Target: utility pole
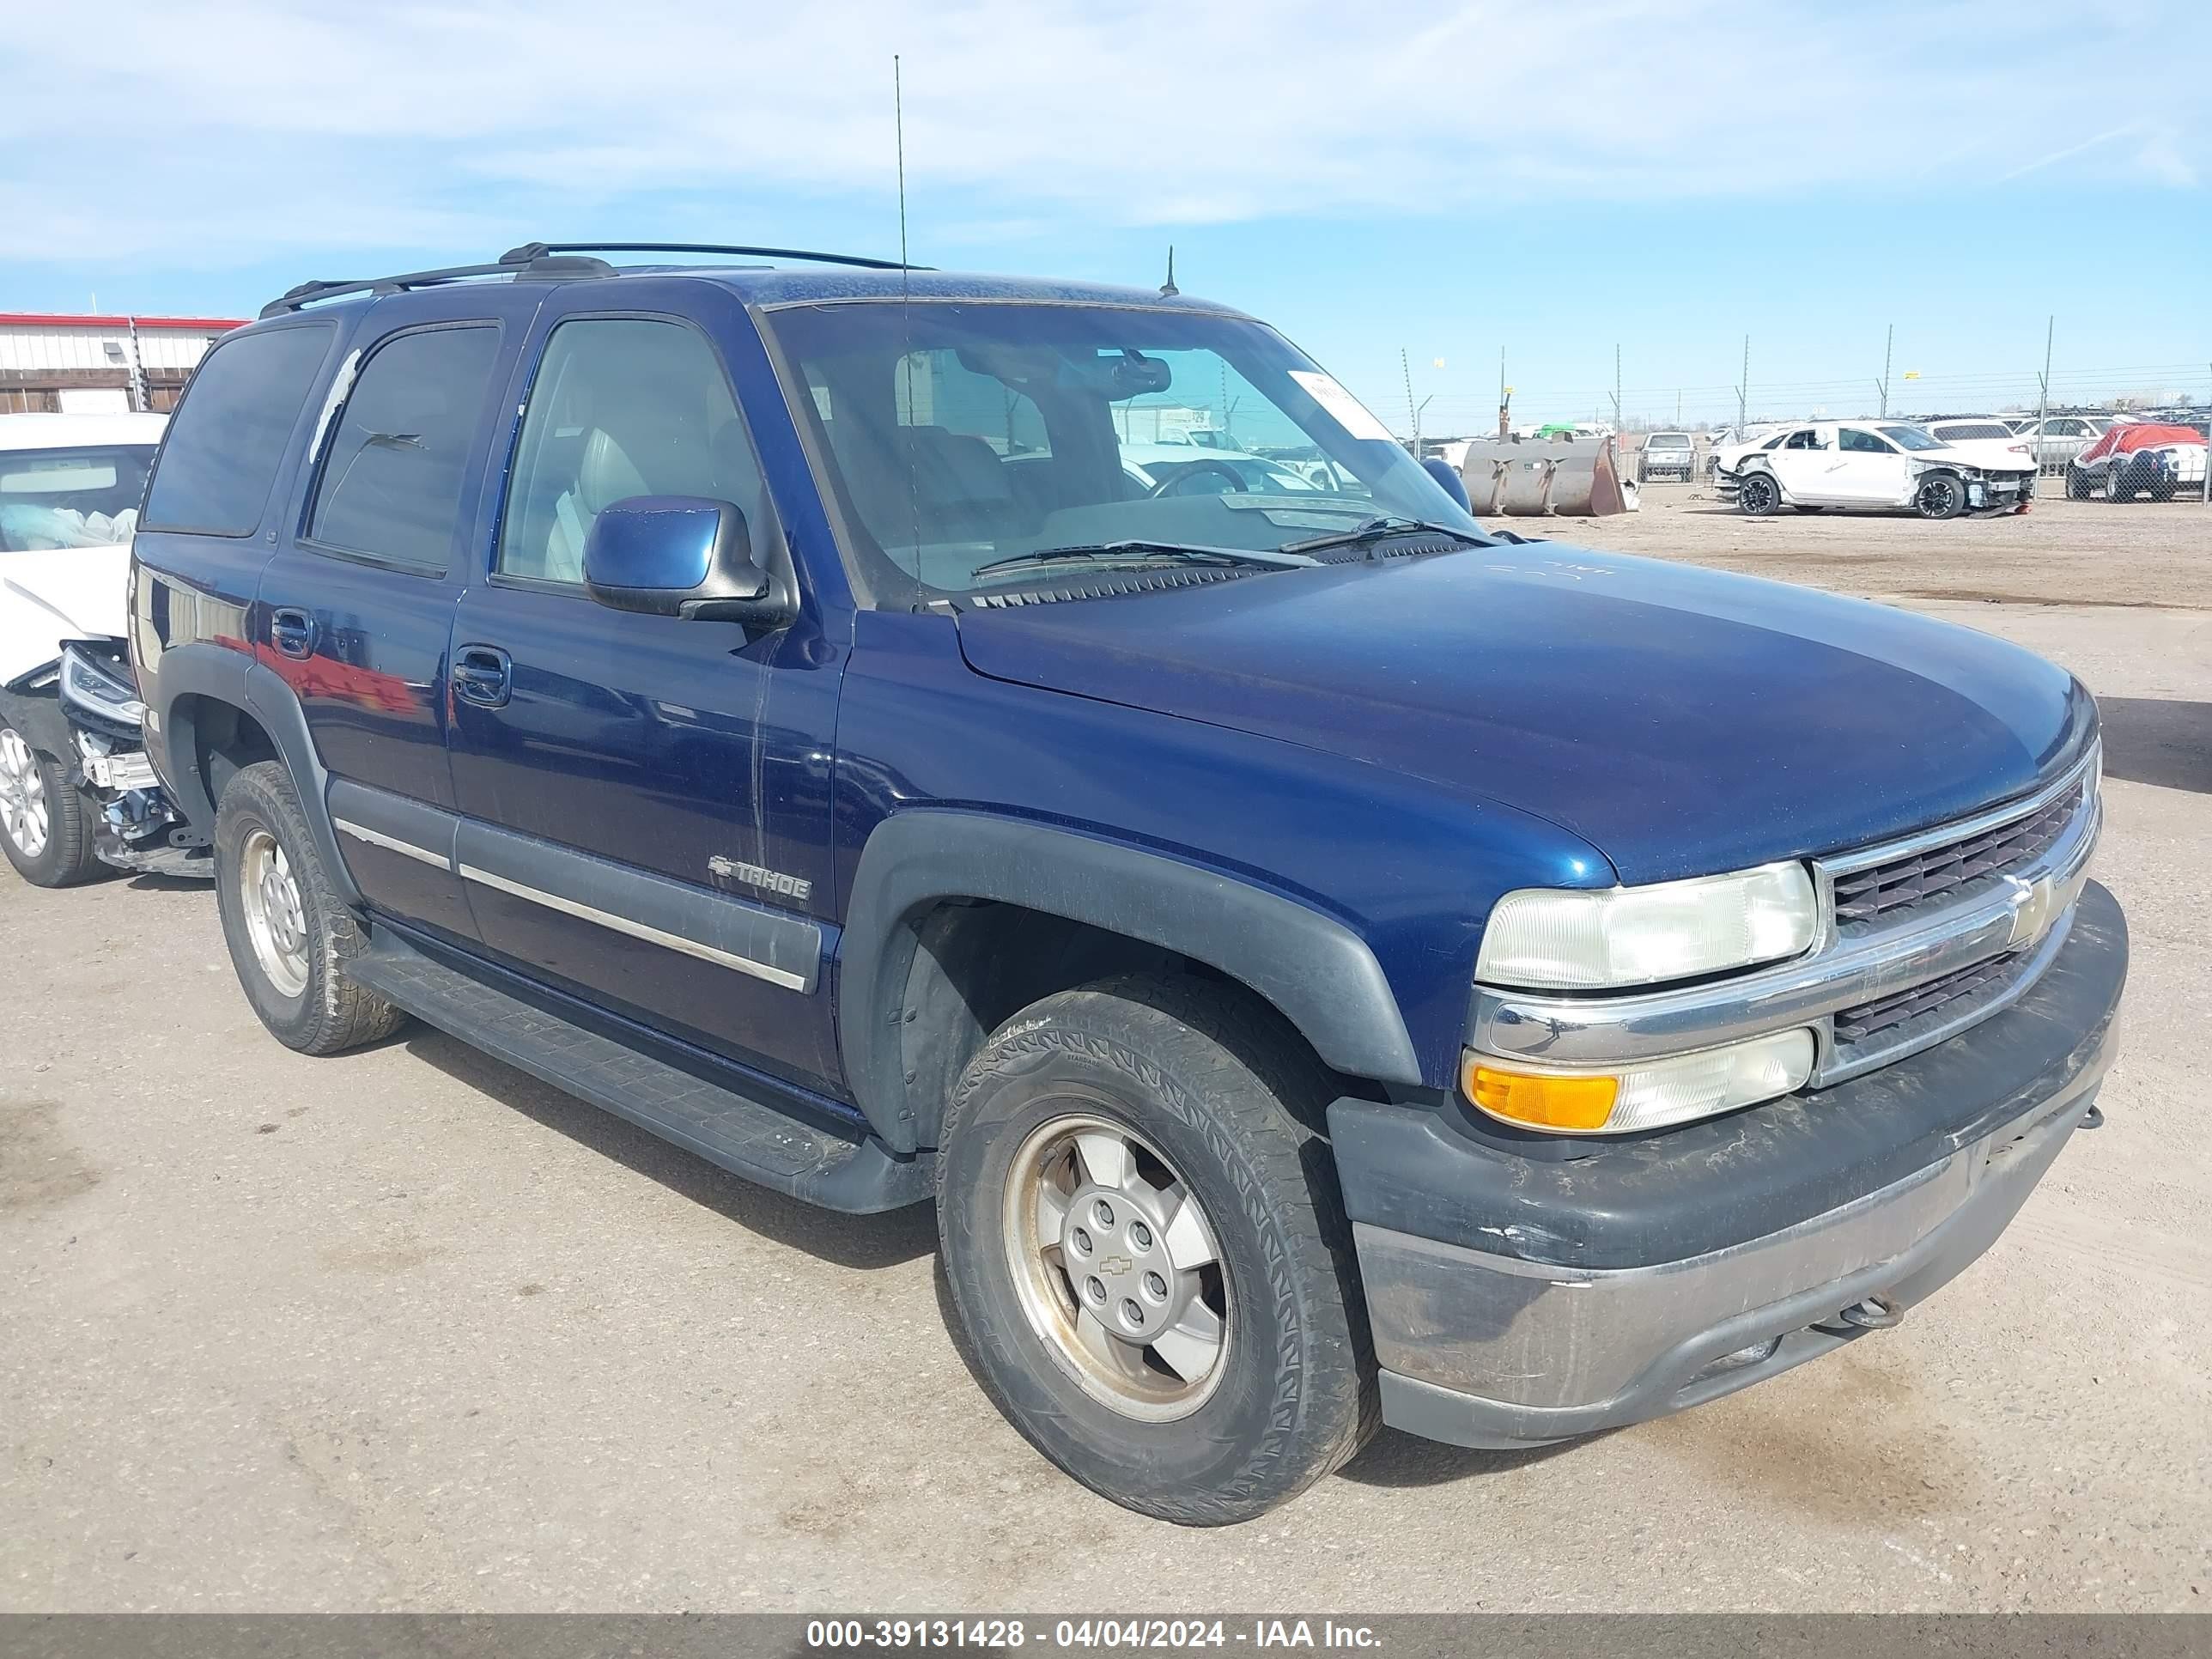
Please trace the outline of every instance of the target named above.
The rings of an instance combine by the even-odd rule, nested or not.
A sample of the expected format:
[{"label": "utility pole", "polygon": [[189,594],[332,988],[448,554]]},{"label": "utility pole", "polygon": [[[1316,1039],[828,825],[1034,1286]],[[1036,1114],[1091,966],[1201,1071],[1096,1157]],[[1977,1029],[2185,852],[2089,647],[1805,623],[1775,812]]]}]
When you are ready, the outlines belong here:
[{"label": "utility pole", "polygon": [[1739,432],[1747,422],[1747,393],[1750,337],[1747,333],[1744,338],[1741,380],[1736,388],[1739,398],[1739,420],[1737,424]]},{"label": "utility pole", "polygon": [[1887,401],[1892,368],[1894,328],[1893,324],[1888,326],[1886,339],[1884,371],[1881,380],[1877,383],[1880,394],[1880,417],[1886,419],[1887,413]]},{"label": "utility pole", "polygon": [[1407,349],[1401,346],[1401,368],[1409,413],[1409,421],[1417,439],[1419,428],[1419,410],[1415,408],[1410,377],[1409,358]]},{"label": "utility pole", "polygon": [[1506,440],[1510,436],[1510,400],[1512,389],[1506,382],[1506,349],[1501,344],[1500,352],[1499,397],[1497,437],[1501,441]]},{"label": "utility pole", "polygon": [[2045,362],[2039,380],[2039,404],[2035,441],[2033,454],[2039,473],[2044,468],[2045,455],[2045,437],[2049,402],[2049,386],[2055,330],[2055,313],[2047,317]]},{"label": "utility pole", "polygon": [[1424,398],[1413,410],[1413,457],[1418,462],[1422,457],[1423,449],[1422,436],[1422,419],[1425,409],[1433,398],[1432,394],[1428,398]]},{"label": "utility pole", "polygon": [[1616,362],[1615,386],[1612,396],[1613,412],[1613,425],[1617,435],[1621,428],[1621,345],[1617,342],[1615,353]]},{"label": "utility pole", "polygon": [[[2204,477],[2202,483],[2201,501],[2203,505],[2212,507],[2212,447],[2209,447]],[[2208,420],[2207,428],[2208,445],[2212,445],[2212,399],[2208,399],[2207,408]],[[2212,372],[2212,364],[2208,364],[2208,370]]]}]

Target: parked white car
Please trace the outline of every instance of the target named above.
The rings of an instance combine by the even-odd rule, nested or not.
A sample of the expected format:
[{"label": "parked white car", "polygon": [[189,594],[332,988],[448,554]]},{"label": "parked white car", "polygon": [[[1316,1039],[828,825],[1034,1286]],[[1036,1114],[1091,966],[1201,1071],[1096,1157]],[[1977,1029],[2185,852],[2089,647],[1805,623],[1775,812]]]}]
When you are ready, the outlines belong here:
[{"label": "parked white car", "polygon": [[1121,446],[1121,453],[1125,472],[1145,489],[1162,494],[1312,494],[1329,488],[1291,468],[1243,452],[1218,450],[1184,444],[1132,444]]},{"label": "parked white car", "polygon": [[1827,508],[1913,512],[1926,519],[1948,519],[1967,511],[2023,510],[2033,495],[2036,471],[2027,457],[2014,457],[2017,465],[1986,466],[1978,457],[1948,447],[1917,426],[1901,422],[1810,422],[1790,428],[1741,456],[1718,479],[1718,493],[1750,516],[1766,516],[1785,507],[1814,511]]},{"label": "parked white car", "polygon": [[2017,435],[1998,416],[1964,417],[1928,422],[1923,428],[1939,441],[1963,453],[1975,457],[1978,465],[1995,470],[2013,470],[2034,465],[2030,441]]},{"label": "parked white car", "polygon": [[1691,436],[1683,431],[1653,432],[1645,441],[1639,455],[1639,477],[1644,482],[1663,477],[1689,483],[1695,472],[1695,448]]},{"label": "parked white car", "polygon": [[131,870],[186,871],[193,860],[168,833],[177,823],[142,749],[140,706],[125,646],[130,537],[166,416],[149,415],[20,414],[0,416],[0,852],[33,884],[57,888],[84,880],[105,863]]},{"label": "parked white car", "polygon": [[2125,417],[2106,415],[2061,414],[2045,416],[2039,424],[2032,416],[2019,428],[2018,436],[2030,446],[2030,451],[2039,465],[2046,470],[2058,469],[2069,463],[2115,425],[2124,422]]}]

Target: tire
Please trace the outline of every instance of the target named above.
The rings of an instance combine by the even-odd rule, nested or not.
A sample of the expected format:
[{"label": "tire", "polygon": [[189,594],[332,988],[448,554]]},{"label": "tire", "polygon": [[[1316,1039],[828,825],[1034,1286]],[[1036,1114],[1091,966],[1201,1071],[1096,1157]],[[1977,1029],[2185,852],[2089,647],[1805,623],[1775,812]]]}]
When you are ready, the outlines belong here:
[{"label": "tire", "polygon": [[1779,485],[1770,473],[1752,470],[1742,474],[1737,484],[1737,507],[1746,516],[1767,517],[1778,511],[1783,504]]},{"label": "tire", "polygon": [[106,870],[95,853],[94,804],[69,780],[59,763],[38,750],[16,729],[0,723],[0,850],[25,880],[42,888],[58,889],[84,884]]},{"label": "tire", "polygon": [[1922,478],[1913,493],[1913,510],[1921,519],[1939,521],[1955,518],[1966,508],[1966,484],[1957,475],[1946,472],[1931,472]]},{"label": "tire", "polygon": [[2086,501],[2091,498],[2092,491],[2088,482],[2075,468],[2069,465],[2065,473],[2065,492],[2068,499],[2075,501]]},{"label": "tire", "polygon": [[2124,469],[2116,464],[2112,469],[2106,485],[2108,500],[2114,502],[2132,501],[2136,493],[2136,489],[2129,486],[2124,480]]},{"label": "tire", "polygon": [[[1091,1489],[1132,1510],[1185,1525],[1218,1525],[1251,1519],[1296,1495],[1349,1459],[1379,1425],[1375,1367],[1350,1232],[1320,1127],[1334,1089],[1294,1033],[1242,992],[1193,979],[1130,975],[1033,1003],[995,1032],[966,1068],[948,1109],[939,1156],[940,1243],[963,1347],[998,1408],[1044,1455]],[[1107,1317],[1153,1320],[1160,1341],[1117,1340],[1079,1305],[1100,1295]]]},{"label": "tire", "polygon": [[280,763],[266,762],[246,767],[232,776],[221,794],[213,848],[218,907],[228,951],[247,999],[264,1024],[285,1046],[313,1056],[334,1054],[388,1036],[404,1023],[403,1012],[344,976],[341,964],[365,949],[366,938],[330,884],[289,775]]}]

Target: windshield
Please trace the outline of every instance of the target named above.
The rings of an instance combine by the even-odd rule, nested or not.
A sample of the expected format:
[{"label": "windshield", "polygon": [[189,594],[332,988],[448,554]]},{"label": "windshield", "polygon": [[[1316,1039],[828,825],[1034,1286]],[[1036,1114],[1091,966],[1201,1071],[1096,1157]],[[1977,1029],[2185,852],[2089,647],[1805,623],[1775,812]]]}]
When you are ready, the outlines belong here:
[{"label": "windshield", "polygon": [[1902,425],[1884,425],[1880,431],[1906,451],[1927,451],[1943,447],[1942,441],[1919,428]]},{"label": "windshield", "polygon": [[0,451],[0,553],[110,545],[130,540],[155,449],[150,445]]},{"label": "windshield", "polygon": [[[1165,307],[921,301],[806,304],[770,309],[767,321],[787,360],[819,465],[840,507],[860,586],[875,602],[910,602],[918,590],[956,594],[1053,578],[1049,565],[986,570],[1038,550],[1143,544],[1262,552],[1358,529],[1377,517],[1424,520],[1480,538],[1481,529],[1352,396],[1267,327],[1236,318]],[[1242,452],[1316,455],[1293,470]]]}]

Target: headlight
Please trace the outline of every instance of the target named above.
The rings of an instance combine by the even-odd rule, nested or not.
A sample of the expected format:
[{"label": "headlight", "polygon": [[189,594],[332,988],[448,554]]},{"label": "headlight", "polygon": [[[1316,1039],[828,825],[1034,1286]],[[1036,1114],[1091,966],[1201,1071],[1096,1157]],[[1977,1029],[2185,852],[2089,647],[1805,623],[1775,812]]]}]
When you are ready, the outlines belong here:
[{"label": "headlight", "polygon": [[60,701],[70,708],[98,726],[136,729],[142,725],[146,709],[124,671],[96,653],[94,647],[73,643],[64,646],[58,685]]},{"label": "headlight", "polygon": [[1800,1028],[1705,1050],[1598,1071],[1538,1068],[1468,1051],[1464,1059],[1462,1081],[1468,1098],[1487,1115],[1519,1126],[1567,1133],[1619,1133],[1667,1127],[1774,1098],[1801,1088],[1810,1075],[1815,1052],[1812,1031]]},{"label": "headlight", "polygon": [[1802,864],[1785,861],[1735,874],[1607,890],[1521,890],[1507,894],[1495,907],[1484,933],[1475,970],[1478,981],[1497,986],[1569,989],[1592,989],[1658,984],[1789,957],[1809,948],[1818,930],[1818,908],[1811,879]]}]

